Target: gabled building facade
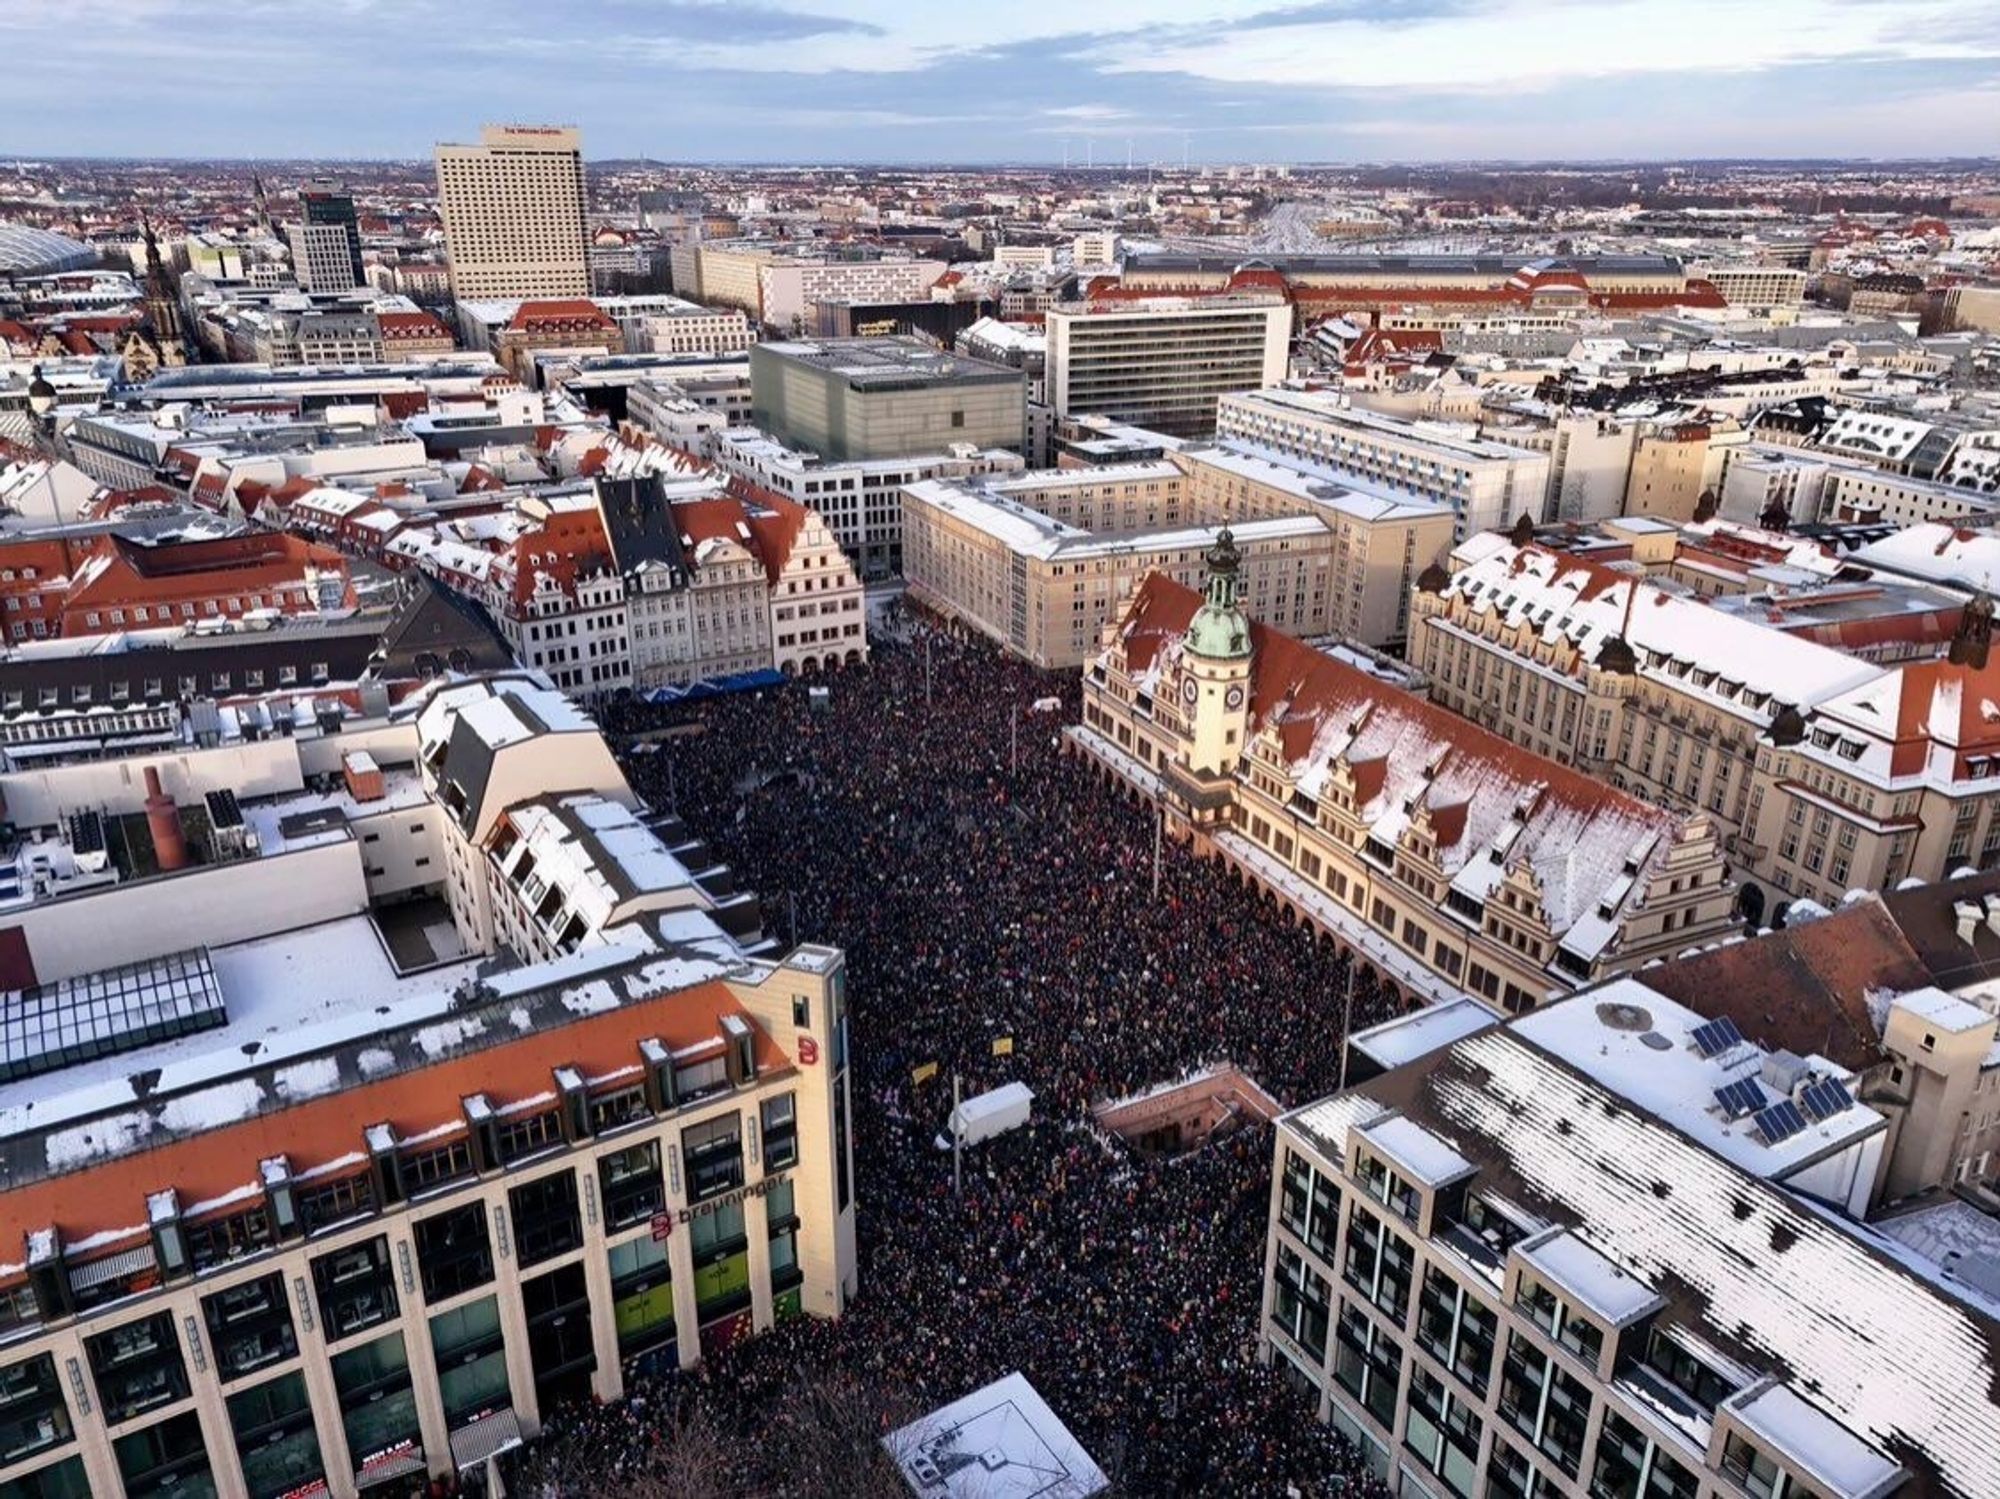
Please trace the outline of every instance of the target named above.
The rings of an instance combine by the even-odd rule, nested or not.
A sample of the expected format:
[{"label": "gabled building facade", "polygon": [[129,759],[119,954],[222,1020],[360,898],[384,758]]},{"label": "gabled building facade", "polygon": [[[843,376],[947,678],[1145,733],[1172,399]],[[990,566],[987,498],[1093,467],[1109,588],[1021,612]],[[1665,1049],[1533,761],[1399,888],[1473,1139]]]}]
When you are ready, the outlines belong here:
[{"label": "gabled building facade", "polygon": [[1082,724],[1072,731],[1073,746],[1160,803],[1167,830],[1236,867],[1299,918],[1327,931],[1409,998],[1472,992],[1497,1008],[1526,1011],[1548,997],[1731,932],[1734,896],[1714,823],[1702,813],[1675,814],[1473,728],[1432,704],[1246,618],[1237,591],[1238,554],[1227,530],[1210,553],[1205,596],[1155,574],[1143,582],[1085,674]]}]

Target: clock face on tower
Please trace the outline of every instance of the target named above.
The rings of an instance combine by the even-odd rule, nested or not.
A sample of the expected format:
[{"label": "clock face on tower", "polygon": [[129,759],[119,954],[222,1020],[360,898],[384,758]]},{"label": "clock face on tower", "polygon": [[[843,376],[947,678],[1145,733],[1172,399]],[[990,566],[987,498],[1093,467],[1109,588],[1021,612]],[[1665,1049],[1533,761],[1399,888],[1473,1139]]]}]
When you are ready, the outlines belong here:
[{"label": "clock face on tower", "polygon": [[1244,700],[1244,689],[1239,685],[1231,685],[1225,695],[1225,705],[1231,712],[1240,709]]},{"label": "clock face on tower", "polygon": [[1182,695],[1185,702],[1191,706],[1195,703],[1198,693],[1198,682],[1191,676],[1183,679]]}]

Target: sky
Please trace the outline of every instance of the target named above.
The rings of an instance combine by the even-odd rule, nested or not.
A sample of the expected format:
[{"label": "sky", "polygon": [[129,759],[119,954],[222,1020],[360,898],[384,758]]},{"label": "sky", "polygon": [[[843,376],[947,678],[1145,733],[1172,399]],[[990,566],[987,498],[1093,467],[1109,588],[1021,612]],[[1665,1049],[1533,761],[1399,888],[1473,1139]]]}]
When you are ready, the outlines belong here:
[{"label": "sky", "polygon": [[1990,0],[1061,0],[281,0],[0,0],[0,47],[11,62],[0,108],[0,156],[426,157],[436,141],[474,139],[483,121],[579,124],[589,158],[645,156],[668,161],[1013,163],[1158,161],[1235,162],[1985,155],[2000,152],[2000,3]]}]

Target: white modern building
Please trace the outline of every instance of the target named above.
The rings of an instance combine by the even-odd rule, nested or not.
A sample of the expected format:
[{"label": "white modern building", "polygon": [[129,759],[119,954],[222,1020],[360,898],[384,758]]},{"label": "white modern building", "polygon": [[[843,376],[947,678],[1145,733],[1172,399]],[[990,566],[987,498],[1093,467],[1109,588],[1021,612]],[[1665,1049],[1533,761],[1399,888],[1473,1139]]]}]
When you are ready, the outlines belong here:
[{"label": "white modern building", "polygon": [[1285,379],[1292,326],[1292,306],[1280,297],[1245,295],[1198,298],[1150,297],[1113,303],[1055,306],[1046,313],[1046,387],[1055,416],[1102,416],[1182,437],[1205,436],[1216,431],[1218,397],[1274,385]]},{"label": "white modern building", "polygon": [[1395,417],[1355,408],[1333,391],[1284,387],[1224,394],[1217,407],[1218,436],[1242,439],[1333,470],[1367,479],[1373,487],[1425,498],[1450,507],[1456,515],[1456,538],[1507,526],[1523,513],[1540,520],[1549,487],[1550,455],[1483,439],[1470,426]]}]

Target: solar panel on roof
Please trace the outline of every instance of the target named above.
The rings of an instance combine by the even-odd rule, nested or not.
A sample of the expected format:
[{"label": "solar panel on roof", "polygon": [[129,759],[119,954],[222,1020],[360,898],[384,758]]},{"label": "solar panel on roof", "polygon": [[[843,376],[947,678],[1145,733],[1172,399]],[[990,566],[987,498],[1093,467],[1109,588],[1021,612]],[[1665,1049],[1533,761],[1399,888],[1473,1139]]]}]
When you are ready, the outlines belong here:
[{"label": "solar panel on roof", "polygon": [[1808,1123],[1796,1104],[1785,1098],[1757,1112],[1755,1119],[1755,1128],[1766,1144],[1775,1145],[1804,1130]]},{"label": "solar panel on roof", "polygon": [[1764,1098],[1762,1090],[1757,1080],[1745,1078],[1734,1081],[1715,1091],[1715,1098],[1728,1119],[1735,1120],[1757,1111],[1764,1105]]},{"label": "solar panel on roof", "polygon": [[225,788],[207,792],[205,798],[212,824],[218,829],[242,826],[243,819],[235,792],[230,789]]},{"label": "solar panel on roof", "polygon": [[83,855],[105,852],[106,847],[104,828],[102,815],[96,809],[87,809],[70,814],[68,821],[68,834],[70,846],[75,853]]},{"label": "solar panel on roof", "polygon": [[1704,1023],[1691,1033],[1690,1039],[1700,1056],[1705,1059],[1713,1057],[1743,1042],[1743,1037],[1734,1020],[1727,1016]]},{"label": "solar panel on roof", "polygon": [[1855,1103],[1846,1087],[1837,1080],[1825,1078],[1813,1081],[1802,1090],[1799,1102],[1804,1113],[1812,1122],[1819,1122],[1844,1112]]}]

